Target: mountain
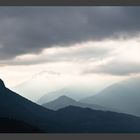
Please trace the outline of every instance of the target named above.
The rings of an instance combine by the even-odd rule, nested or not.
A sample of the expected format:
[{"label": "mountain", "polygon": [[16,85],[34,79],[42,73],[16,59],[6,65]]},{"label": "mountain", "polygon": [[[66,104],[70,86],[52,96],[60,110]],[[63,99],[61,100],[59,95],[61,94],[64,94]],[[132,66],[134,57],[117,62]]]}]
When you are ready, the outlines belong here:
[{"label": "mountain", "polygon": [[57,73],[49,71],[42,71],[42,72],[35,74],[28,80],[12,88],[12,90],[18,93],[24,97],[29,99],[30,100],[34,102],[38,101],[40,97],[41,98],[46,92],[49,93],[47,92],[52,92],[54,91],[62,88],[62,82],[64,86],[66,84],[62,81],[64,81],[61,75],[58,74],[60,73]]},{"label": "mountain", "polygon": [[17,120],[13,119],[5,118],[0,118],[0,133],[24,133],[22,132],[27,133],[42,133],[43,131],[29,124],[22,121]]},{"label": "mountain", "polygon": [[55,100],[42,105],[43,106],[50,109],[55,110],[56,110],[66,107],[70,105],[75,105],[78,103],[76,101],[66,96],[62,96],[60,97]]},{"label": "mountain", "polygon": [[93,110],[88,108],[84,108],[72,106],[68,106],[68,107],[61,109],[55,112],[55,116],[56,117],[52,116],[52,120],[54,120],[55,124],[51,123],[51,120],[50,123],[52,124],[52,128],[51,128],[47,131],[50,133],[139,133],[140,131],[140,118],[129,115],[118,113],[111,112],[105,111]]},{"label": "mountain", "polygon": [[131,78],[112,85],[104,89],[104,90],[97,94],[93,96],[91,96],[82,100],[81,101],[81,102],[86,103],[102,105],[102,106],[115,108],[120,110],[125,113],[134,115],[139,116],[140,116],[140,77],[136,77],[138,78]]},{"label": "mountain", "polygon": [[0,114],[0,118],[6,118],[11,120],[12,119],[19,121],[24,122],[30,125],[38,127],[38,128],[44,130],[47,124],[44,125],[44,124],[47,120],[48,116],[48,114],[50,114],[54,112],[50,110],[40,106],[32,102],[17,94],[5,87],[4,81],[0,80]]},{"label": "mountain", "polygon": [[24,132],[33,133],[37,132],[40,133],[122,133],[120,132],[125,133],[123,132],[130,133],[140,133],[140,118],[134,116],[121,113],[115,113],[115,112],[95,110],[87,108],[83,108],[74,106],[70,106],[54,111],[47,109],[36,104],[15,93],[7,88],[6,88],[4,83],[1,79],[0,82],[0,125],[0,133],[4,132],[7,133],[17,132],[26,133]]},{"label": "mountain", "polygon": [[106,111],[108,110],[117,112],[121,112],[118,110],[114,109],[110,107],[109,109],[109,107],[107,108],[99,105],[93,104],[82,103],[75,100],[71,98],[64,95],[62,96],[61,96],[56,99],[52,101],[42,105],[43,106],[49,109],[54,110],[59,110],[59,109],[67,107],[71,105],[74,106],[78,106],[84,108],[89,108],[97,110],[102,110]]},{"label": "mountain", "polygon": [[64,95],[74,99],[77,100],[83,99],[84,98],[95,94],[95,92],[93,88],[88,88],[81,86],[83,87],[73,86],[68,86],[66,87],[53,92],[50,92],[41,97],[37,102],[37,103],[41,105],[47,103],[56,99],[59,98],[59,97]]}]

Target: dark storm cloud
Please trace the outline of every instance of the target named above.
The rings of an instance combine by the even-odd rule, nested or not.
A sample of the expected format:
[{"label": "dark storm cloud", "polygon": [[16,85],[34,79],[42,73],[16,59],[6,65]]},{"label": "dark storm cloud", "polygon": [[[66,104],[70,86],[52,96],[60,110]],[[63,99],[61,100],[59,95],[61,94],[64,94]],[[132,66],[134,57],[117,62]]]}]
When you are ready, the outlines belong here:
[{"label": "dark storm cloud", "polygon": [[56,46],[54,45],[68,46],[71,44],[82,42],[90,40],[97,40],[104,39],[112,37],[116,37],[116,35],[120,35],[125,34],[128,36],[136,35],[140,30],[140,8],[138,7],[132,8],[134,7],[0,7],[0,59],[2,60],[11,59],[19,55],[29,53],[40,53],[44,48],[51,47]]}]

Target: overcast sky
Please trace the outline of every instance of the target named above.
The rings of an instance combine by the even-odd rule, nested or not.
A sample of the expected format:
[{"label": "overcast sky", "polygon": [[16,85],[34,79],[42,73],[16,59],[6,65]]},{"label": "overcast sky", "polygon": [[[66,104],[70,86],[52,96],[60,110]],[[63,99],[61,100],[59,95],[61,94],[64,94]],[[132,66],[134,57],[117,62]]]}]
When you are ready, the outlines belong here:
[{"label": "overcast sky", "polygon": [[[104,79],[108,83],[112,83],[116,81],[135,76],[140,75],[140,7],[104,7],[106,6],[98,7],[34,7],[18,7],[0,7],[0,77],[4,79],[9,87],[13,87],[21,83],[29,80],[37,74],[44,71],[52,75],[58,73],[62,79],[70,84],[75,82],[74,77],[78,77],[76,82],[82,82],[98,85],[104,85]],[[72,78],[67,79],[67,75]]]}]

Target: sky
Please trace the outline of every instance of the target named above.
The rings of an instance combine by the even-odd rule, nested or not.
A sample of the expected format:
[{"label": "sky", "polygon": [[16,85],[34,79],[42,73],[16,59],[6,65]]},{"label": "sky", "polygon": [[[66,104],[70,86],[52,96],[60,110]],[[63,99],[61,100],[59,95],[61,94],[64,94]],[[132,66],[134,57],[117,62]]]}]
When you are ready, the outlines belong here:
[{"label": "sky", "polygon": [[[43,73],[49,75],[49,80],[46,80],[47,83],[51,79],[52,81],[50,86],[55,88],[61,78],[61,88],[65,85],[86,85],[101,88],[112,83],[140,75],[140,54],[139,56],[140,48],[140,7],[131,7],[127,6],[125,7],[113,6],[109,7],[105,6],[77,7],[44,7],[46,6],[38,7],[27,7],[22,6],[18,7],[0,7],[0,76],[5,82],[8,87],[11,88],[21,84]],[[44,82],[41,84],[48,84]]]}]

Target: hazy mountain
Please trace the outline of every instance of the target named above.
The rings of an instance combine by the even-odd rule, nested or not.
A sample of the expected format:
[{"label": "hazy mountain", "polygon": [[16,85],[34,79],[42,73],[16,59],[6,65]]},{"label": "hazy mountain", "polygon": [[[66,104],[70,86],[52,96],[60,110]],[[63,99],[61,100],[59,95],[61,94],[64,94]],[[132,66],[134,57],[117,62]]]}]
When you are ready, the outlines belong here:
[{"label": "hazy mountain", "polygon": [[105,110],[103,111],[108,110],[117,112],[121,112],[120,111],[110,108],[112,107],[108,108],[110,107],[107,108],[99,105],[93,104],[82,103],[75,100],[71,98],[64,95],[62,96],[61,96],[56,99],[52,101],[42,105],[43,106],[49,109],[56,110],[70,106],[70,105],[75,106],[84,107],[82,108],[87,108],[87,107],[92,109],[99,110]]},{"label": "hazy mountain", "polygon": [[83,99],[84,98],[95,94],[95,92],[93,88],[80,87],[76,86],[68,86],[66,87],[61,89],[53,92],[48,93],[41,97],[37,102],[37,103],[41,105],[45,103],[47,103],[56,99],[59,98],[59,97],[64,95],[74,99],[77,100]]},{"label": "hazy mountain", "polygon": [[101,105],[107,107],[117,108],[118,109],[126,113],[140,116],[140,77],[136,78],[131,78],[127,80],[114,84],[104,89],[104,90],[97,94],[93,96],[86,98],[82,100],[81,101],[81,102],[88,103],[96,104]]},{"label": "hazy mountain", "polygon": [[40,106],[28,100],[6,88],[2,80],[0,80],[0,122],[2,122],[0,128],[0,132],[3,132],[6,127],[7,131],[5,132],[14,132],[27,132],[32,132],[61,133],[109,133],[113,132],[116,133],[125,132],[136,133],[136,132],[140,133],[140,118],[135,116],[107,111],[102,111],[85,108],[70,106],[64,108],[56,111],[53,111]]},{"label": "hazy mountain", "polygon": [[63,82],[63,79],[59,73],[57,73],[49,71],[43,71],[41,72],[36,74],[32,76],[32,78],[20,84],[15,87],[12,88],[12,90],[18,93],[24,97],[27,98],[32,101],[35,102],[47,92],[47,93],[50,92],[63,88],[61,87],[62,83],[64,83],[63,86],[64,85],[66,84]]},{"label": "hazy mountain", "polygon": [[70,98],[66,96],[60,96],[60,97],[52,101],[42,105],[43,106],[50,109],[55,110],[56,110],[66,107],[70,105],[77,105],[77,102],[71,98]]}]

